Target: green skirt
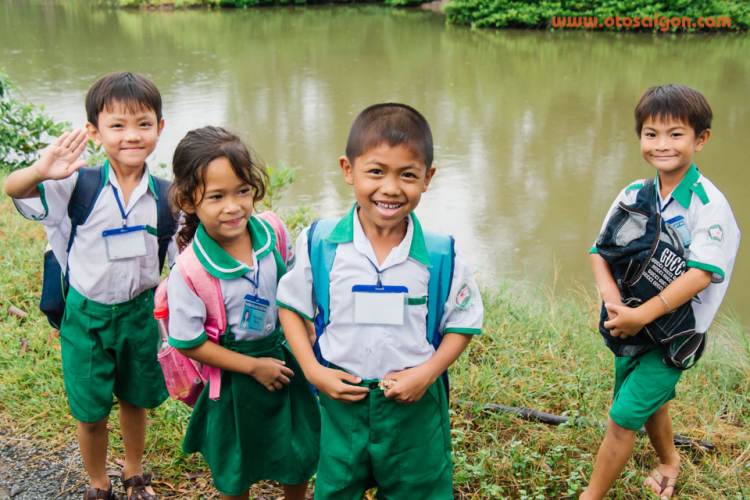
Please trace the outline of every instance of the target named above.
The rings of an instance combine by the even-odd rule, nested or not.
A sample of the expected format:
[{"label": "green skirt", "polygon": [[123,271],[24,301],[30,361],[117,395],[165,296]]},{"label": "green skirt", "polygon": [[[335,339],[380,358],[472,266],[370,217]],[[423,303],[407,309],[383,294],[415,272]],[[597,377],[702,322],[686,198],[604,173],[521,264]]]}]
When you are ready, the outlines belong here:
[{"label": "green skirt", "polygon": [[223,346],[239,353],[255,357],[270,357],[283,360],[294,373],[290,384],[271,393],[251,376],[227,371],[221,372],[221,391],[219,400],[210,401],[208,388],[202,392],[193,410],[183,444],[184,453],[200,452],[210,467],[216,489],[224,495],[240,495],[260,480],[272,480],[291,485],[304,483],[315,473],[319,456],[320,434],[320,411],[317,399],[297,362],[283,342],[283,336],[279,330],[266,337],[251,341],[234,341],[231,334],[222,338]]}]

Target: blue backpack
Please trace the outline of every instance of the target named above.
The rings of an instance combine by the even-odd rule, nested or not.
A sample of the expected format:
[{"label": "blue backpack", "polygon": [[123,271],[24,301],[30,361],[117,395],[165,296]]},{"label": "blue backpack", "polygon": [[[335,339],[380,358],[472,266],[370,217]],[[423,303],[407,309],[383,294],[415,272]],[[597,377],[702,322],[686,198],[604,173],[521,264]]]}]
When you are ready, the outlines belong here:
[{"label": "blue backpack", "polygon": [[[75,237],[77,227],[86,222],[106,181],[102,166],[96,167],[85,167],[78,170],[78,176],[68,206],[68,215],[71,221],[71,228],[67,248],[69,254]],[[54,328],[59,329],[62,322],[69,283],[67,272],[67,262],[65,273],[51,250],[44,253],[44,263],[42,292],[40,302],[40,309],[46,316],[50,325]],[[168,191],[172,182],[157,177],[153,177],[158,195],[157,235],[158,243],[159,271],[161,272],[169,244],[177,228],[177,223],[169,205]]]},{"label": "blue backpack", "polygon": [[[439,329],[441,323],[444,306],[448,299],[454,271],[455,254],[453,237],[427,231],[423,231],[425,243],[432,266],[428,268],[429,273],[428,290],[427,339],[437,350],[444,336]],[[328,366],[328,362],[322,357],[319,344],[320,338],[329,322],[329,296],[330,274],[333,264],[338,243],[326,240],[341,219],[314,220],[308,232],[308,251],[312,269],[313,289],[317,302],[317,313],[314,319],[316,339],[313,349],[317,359],[323,366]],[[442,376],[446,392],[450,392],[447,370]]]}]

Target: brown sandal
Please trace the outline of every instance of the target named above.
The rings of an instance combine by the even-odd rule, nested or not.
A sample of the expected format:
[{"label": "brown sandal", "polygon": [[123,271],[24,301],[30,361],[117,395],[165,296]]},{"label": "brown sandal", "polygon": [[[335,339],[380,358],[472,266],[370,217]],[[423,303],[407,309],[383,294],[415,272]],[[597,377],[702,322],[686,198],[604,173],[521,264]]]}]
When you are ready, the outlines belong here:
[{"label": "brown sandal", "polygon": [[672,496],[674,495],[676,482],[677,482],[677,477],[669,477],[662,474],[658,469],[654,469],[650,474],[650,478],[654,480],[660,489],[659,494],[658,492],[659,498],[672,498],[662,494],[667,488],[672,487]]},{"label": "brown sandal", "polygon": [[132,490],[127,500],[157,500],[157,497],[153,495],[146,490],[146,486],[150,486],[152,478],[150,474],[145,474],[141,475],[135,475],[122,481],[127,495],[127,489],[132,487]]},{"label": "brown sandal", "polygon": [[83,496],[83,500],[106,500],[115,499],[114,495],[111,481],[108,489],[104,490],[97,488],[91,488],[87,489]]}]

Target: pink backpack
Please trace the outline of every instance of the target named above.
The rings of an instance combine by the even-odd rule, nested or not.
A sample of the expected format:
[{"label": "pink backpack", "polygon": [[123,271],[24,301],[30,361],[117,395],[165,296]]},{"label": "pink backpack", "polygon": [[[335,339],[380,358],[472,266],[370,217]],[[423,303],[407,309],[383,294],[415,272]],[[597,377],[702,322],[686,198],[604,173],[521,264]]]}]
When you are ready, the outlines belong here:
[{"label": "pink backpack", "polygon": [[[205,383],[209,384],[209,396],[213,401],[219,398],[221,385],[220,372],[218,368],[200,364],[183,355],[170,345],[166,350],[160,352],[158,356],[170,396],[193,407]],[[206,318],[204,327],[209,340],[217,344],[227,325],[226,314],[219,280],[210,274],[199,261],[190,243],[176,259],[181,275],[190,289],[203,301],[206,307]],[[276,243],[275,247],[284,262],[289,262],[292,258],[291,242],[282,222],[274,212],[266,211],[255,215],[270,226],[275,235]],[[166,278],[158,286],[155,292],[155,309],[168,307]],[[198,384],[197,376],[203,384]]]}]

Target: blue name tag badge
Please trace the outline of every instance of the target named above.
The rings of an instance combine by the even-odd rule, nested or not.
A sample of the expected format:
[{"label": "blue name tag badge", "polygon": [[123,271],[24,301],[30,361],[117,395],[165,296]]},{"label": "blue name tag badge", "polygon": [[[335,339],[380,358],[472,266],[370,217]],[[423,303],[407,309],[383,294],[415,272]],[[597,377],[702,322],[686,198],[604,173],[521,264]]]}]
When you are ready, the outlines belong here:
[{"label": "blue name tag badge", "polygon": [[264,335],[264,325],[266,313],[270,305],[268,300],[252,295],[246,295],[244,307],[242,313],[241,319],[239,323],[239,328],[257,335]]},{"label": "blue name tag badge", "polygon": [[665,222],[671,225],[679,234],[682,241],[684,247],[687,248],[691,245],[691,236],[686,225],[684,217],[680,215],[679,215]]},{"label": "blue name tag badge", "polygon": [[384,286],[378,287],[374,285],[354,285],[352,289],[354,300],[354,322],[358,324],[373,324],[404,325],[404,320],[406,296],[408,292],[407,286]]},{"label": "blue name tag badge", "polygon": [[106,243],[108,257],[109,261],[139,257],[148,255],[148,248],[146,243],[147,227],[143,225],[138,226],[123,226],[119,228],[103,231],[102,235]]}]

